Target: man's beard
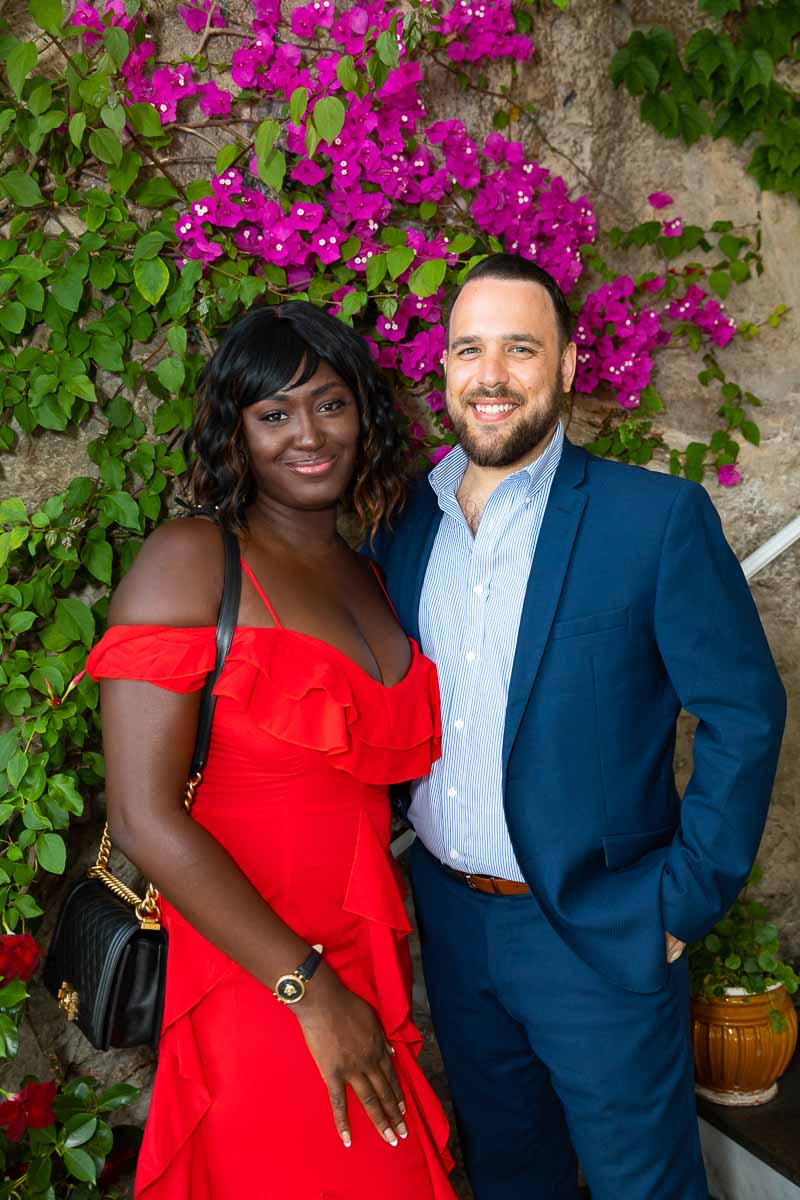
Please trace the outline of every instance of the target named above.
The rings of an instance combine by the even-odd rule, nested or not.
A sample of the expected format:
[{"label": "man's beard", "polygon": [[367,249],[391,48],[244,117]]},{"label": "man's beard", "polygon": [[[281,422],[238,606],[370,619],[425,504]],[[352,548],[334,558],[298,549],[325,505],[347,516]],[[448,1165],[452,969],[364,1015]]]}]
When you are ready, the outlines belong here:
[{"label": "man's beard", "polygon": [[[455,412],[448,402],[448,414],[459,444],[472,462],[479,467],[508,467],[527,456],[553,428],[560,413],[562,393],[557,382],[552,386],[545,408],[531,408],[521,395],[504,385],[490,392],[484,389],[470,391],[464,399],[464,405]],[[511,430],[504,436],[499,427],[494,436],[480,437],[469,427],[466,415],[468,404],[479,402],[481,398],[488,400],[506,399],[519,405],[518,414],[514,419]],[[487,425],[487,433],[493,428]]]}]

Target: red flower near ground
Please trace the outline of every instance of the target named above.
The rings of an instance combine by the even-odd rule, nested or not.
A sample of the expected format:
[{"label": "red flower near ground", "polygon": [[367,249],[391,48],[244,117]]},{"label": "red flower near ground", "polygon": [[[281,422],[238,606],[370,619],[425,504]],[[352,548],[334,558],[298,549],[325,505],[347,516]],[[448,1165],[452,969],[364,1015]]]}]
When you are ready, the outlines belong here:
[{"label": "red flower near ground", "polygon": [[24,981],[29,980],[37,965],[41,952],[33,937],[27,933],[21,934],[9,934],[0,936],[0,976],[6,979],[18,978]]},{"label": "red flower near ground", "polygon": [[19,1094],[0,1104],[0,1126],[6,1126],[8,1141],[15,1142],[20,1140],[27,1128],[42,1129],[52,1125],[55,1119],[52,1107],[57,1088],[55,1081],[41,1083],[29,1082]]}]

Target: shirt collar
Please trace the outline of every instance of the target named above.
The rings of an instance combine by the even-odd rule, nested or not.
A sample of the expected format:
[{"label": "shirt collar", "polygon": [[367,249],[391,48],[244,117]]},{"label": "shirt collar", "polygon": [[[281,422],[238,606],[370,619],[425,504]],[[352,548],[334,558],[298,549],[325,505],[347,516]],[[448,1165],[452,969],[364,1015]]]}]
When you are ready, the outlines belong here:
[{"label": "shirt collar", "polygon": [[[550,441],[544,451],[533,461],[508,477],[503,483],[511,479],[524,481],[525,486],[520,491],[520,495],[526,498],[531,496],[553,477],[560,461],[564,440],[563,423],[559,421]],[[456,445],[433,470],[428,477],[430,485],[440,500],[440,506],[444,497],[454,495],[461,483],[469,461],[466,454],[460,445]]]}]

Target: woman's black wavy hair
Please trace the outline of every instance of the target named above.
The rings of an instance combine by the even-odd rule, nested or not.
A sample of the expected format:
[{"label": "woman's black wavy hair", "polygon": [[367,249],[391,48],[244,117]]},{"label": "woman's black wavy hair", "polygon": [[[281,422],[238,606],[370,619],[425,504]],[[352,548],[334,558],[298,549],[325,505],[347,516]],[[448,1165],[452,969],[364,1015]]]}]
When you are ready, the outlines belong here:
[{"label": "woman's black wavy hair", "polygon": [[214,507],[222,524],[237,531],[246,527],[246,510],[256,497],[255,481],[250,469],[242,431],[242,409],[285,388],[294,380],[294,387],[309,381],[322,362],[327,362],[354,394],[360,414],[360,439],[352,481],[343,500],[354,511],[363,532],[373,532],[403,505],[408,474],[408,455],[398,430],[392,393],[374,363],[364,340],[343,322],[310,303],[298,300],[253,309],[230,327],[201,375],[195,418],[184,439],[184,451],[189,467],[183,480],[193,504]]}]

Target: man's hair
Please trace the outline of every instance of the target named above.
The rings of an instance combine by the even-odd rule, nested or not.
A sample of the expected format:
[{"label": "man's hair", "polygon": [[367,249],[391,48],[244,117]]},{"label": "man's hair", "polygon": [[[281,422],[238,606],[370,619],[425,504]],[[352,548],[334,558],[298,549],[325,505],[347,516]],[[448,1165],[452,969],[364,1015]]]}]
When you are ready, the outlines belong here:
[{"label": "man's hair", "polygon": [[570,341],[572,330],[572,316],[565,295],[552,275],[531,261],[512,253],[495,253],[484,258],[468,272],[458,287],[446,299],[441,311],[449,345],[449,329],[452,310],[459,295],[467,284],[483,279],[533,283],[543,287],[550,297],[554,310],[562,347]]}]

